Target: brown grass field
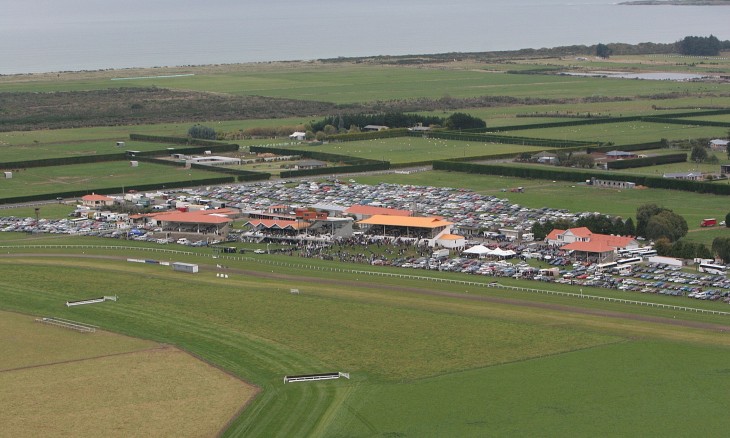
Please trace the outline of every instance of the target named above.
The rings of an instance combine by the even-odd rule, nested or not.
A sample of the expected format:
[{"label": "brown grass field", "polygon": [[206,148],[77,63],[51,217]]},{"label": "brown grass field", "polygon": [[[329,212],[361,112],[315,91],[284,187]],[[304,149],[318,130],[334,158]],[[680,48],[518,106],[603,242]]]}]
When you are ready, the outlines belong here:
[{"label": "brown grass field", "polygon": [[37,323],[30,316],[0,312],[0,352],[0,407],[1,436],[15,437],[34,436],[95,436],[114,437],[213,436],[225,428],[227,424],[256,394],[257,389],[176,348],[100,331],[88,334]]}]

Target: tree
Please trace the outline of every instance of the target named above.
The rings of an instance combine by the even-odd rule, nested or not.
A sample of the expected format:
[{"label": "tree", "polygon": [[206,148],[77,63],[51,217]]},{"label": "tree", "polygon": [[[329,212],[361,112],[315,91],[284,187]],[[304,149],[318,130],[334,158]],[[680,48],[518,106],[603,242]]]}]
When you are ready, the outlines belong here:
[{"label": "tree", "polygon": [[469,129],[486,128],[486,122],[479,118],[463,113],[454,113],[446,119],[445,124],[446,127],[451,130],[464,129]]},{"label": "tree", "polygon": [[699,163],[704,162],[708,157],[707,151],[705,147],[700,145],[696,145],[692,147],[690,158],[693,161]]},{"label": "tree", "polygon": [[612,50],[607,45],[600,43],[596,46],[596,56],[600,57],[601,58],[609,58],[612,53]]},{"label": "tree", "polygon": [[715,36],[711,35],[708,37],[688,36],[677,43],[679,53],[684,55],[697,56],[715,56],[719,55],[722,46],[719,40]]},{"label": "tree", "polygon": [[719,258],[725,263],[730,262],[730,238],[726,237],[716,237],[712,242],[711,249],[712,253]]},{"label": "tree", "polygon": [[698,248],[694,256],[698,258],[709,259],[713,258],[712,254],[710,250],[706,245],[702,244],[698,244]]},{"label": "tree", "polygon": [[673,243],[688,233],[688,226],[686,221],[682,216],[678,215],[670,210],[663,210],[649,219],[647,223],[645,233],[647,238],[654,240],[661,238],[666,238]]},{"label": "tree", "polygon": [[655,204],[645,204],[637,208],[636,219],[637,219],[636,228],[636,235],[646,237],[646,226],[650,218],[655,215],[664,210],[664,208],[660,207]]},{"label": "tree", "polygon": [[591,155],[585,154],[576,154],[570,158],[570,165],[581,168],[590,168],[594,167],[595,163],[594,159]]},{"label": "tree", "polygon": [[658,238],[654,244],[654,248],[659,256],[670,256],[672,251],[672,244],[668,239],[664,238]]},{"label": "tree", "polygon": [[725,224],[726,228],[730,228],[730,213],[727,213],[725,217]]},{"label": "tree", "polygon": [[629,236],[635,236],[636,234],[636,228],[632,219],[632,218],[629,217],[624,223],[624,229],[622,233],[622,235]]},{"label": "tree", "polygon": [[206,139],[213,140],[217,139],[215,129],[201,125],[197,124],[192,126],[188,129],[188,137],[198,139]]},{"label": "tree", "polygon": [[334,126],[330,124],[326,125],[325,125],[323,129],[324,134],[328,136],[337,134],[338,132],[337,128]]}]

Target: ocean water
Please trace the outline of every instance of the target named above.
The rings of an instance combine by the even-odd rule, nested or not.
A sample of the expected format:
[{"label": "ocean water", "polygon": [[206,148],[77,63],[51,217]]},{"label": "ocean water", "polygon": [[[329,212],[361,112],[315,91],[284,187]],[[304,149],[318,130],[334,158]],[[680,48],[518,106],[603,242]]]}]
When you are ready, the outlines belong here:
[{"label": "ocean water", "polygon": [[688,36],[715,36],[722,40],[730,39],[730,6],[629,6],[603,0],[456,0],[449,2],[430,0],[297,0],[269,0],[264,2],[247,0],[118,0],[114,2],[102,0],[0,0],[4,3],[0,21],[0,74],[87,70],[114,68],[167,66],[316,59],[341,57],[508,50],[617,42],[634,44],[641,42],[671,43]]}]

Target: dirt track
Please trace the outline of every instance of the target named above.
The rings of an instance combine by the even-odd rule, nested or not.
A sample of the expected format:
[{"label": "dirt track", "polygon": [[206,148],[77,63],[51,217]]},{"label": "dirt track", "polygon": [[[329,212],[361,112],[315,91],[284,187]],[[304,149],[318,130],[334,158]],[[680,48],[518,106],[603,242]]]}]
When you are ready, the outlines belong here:
[{"label": "dirt track", "polygon": [[[214,265],[198,263],[201,273],[219,271],[249,277],[289,280],[294,284],[308,283],[313,284],[323,284],[372,289],[397,291],[422,295],[446,297],[453,299],[462,300],[487,302],[522,307],[528,307],[548,310],[597,316],[605,318],[621,319],[700,329],[718,332],[730,332],[730,318],[727,324],[707,323],[662,317],[658,317],[572,306],[517,299],[441,291],[436,289],[395,286],[379,283],[375,284],[365,281],[350,281],[327,278],[256,271],[226,267],[223,271]],[[111,260],[126,260],[126,257],[114,256],[23,253],[16,254],[0,254],[0,258],[33,257],[49,257],[106,259]]]}]

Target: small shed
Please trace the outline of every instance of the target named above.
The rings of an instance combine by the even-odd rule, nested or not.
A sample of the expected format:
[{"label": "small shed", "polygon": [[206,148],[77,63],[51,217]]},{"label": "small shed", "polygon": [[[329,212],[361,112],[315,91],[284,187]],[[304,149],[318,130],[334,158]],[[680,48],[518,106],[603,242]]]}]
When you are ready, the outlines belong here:
[{"label": "small shed", "polygon": [[11,171],[5,171],[4,174],[5,179],[12,179],[13,175]]},{"label": "small shed", "polygon": [[290,140],[301,141],[305,140],[306,136],[306,132],[296,131],[289,136]]},{"label": "small shed", "polygon": [[193,264],[180,262],[173,262],[172,265],[173,270],[175,271],[191,273],[198,273],[198,266],[197,264]]},{"label": "small shed", "polygon": [[116,143],[116,147],[125,147],[125,142],[123,141],[117,141]]},{"label": "small shed", "polygon": [[130,161],[130,166],[133,167],[137,167],[139,166],[139,162],[134,160]]}]

